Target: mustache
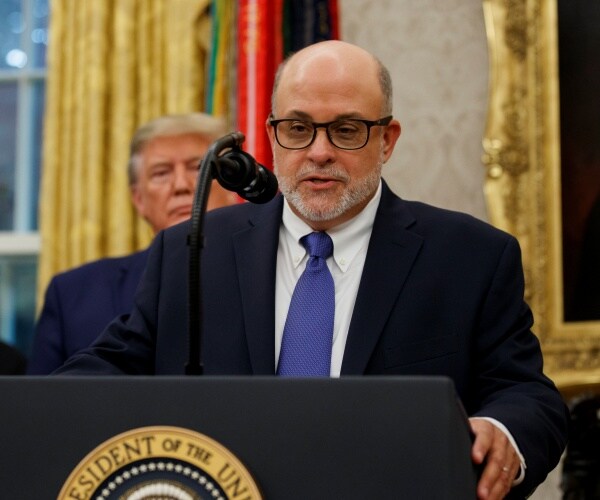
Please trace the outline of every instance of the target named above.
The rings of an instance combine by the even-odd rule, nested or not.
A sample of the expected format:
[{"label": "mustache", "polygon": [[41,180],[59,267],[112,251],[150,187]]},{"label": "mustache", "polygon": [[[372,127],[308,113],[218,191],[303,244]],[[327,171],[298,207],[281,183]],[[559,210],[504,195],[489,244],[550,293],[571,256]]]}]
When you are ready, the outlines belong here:
[{"label": "mustache", "polygon": [[335,167],[336,166],[320,167],[310,164],[300,167],[299,169],[295,174],[295,179],[298,180],[308,177],[315,176],[324,176],[332,178],[338,180],[346,182],[349,180],[349,175],[342,169]]}]

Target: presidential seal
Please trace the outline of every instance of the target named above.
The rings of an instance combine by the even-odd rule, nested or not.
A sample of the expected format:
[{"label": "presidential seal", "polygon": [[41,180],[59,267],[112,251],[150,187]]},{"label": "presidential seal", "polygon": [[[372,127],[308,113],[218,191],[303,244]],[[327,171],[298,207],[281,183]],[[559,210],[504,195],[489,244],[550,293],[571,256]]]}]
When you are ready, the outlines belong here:
[{"label": "presidential seal", "polygon": [[263,500],[257,485],[246,468],[230,451],[214,440],[202,434],[187,429],[167,426],[153,426],[134,429],[118,435],[104,442],[86,456],[71,473],[58,495],[58,500],[206,500]]}]

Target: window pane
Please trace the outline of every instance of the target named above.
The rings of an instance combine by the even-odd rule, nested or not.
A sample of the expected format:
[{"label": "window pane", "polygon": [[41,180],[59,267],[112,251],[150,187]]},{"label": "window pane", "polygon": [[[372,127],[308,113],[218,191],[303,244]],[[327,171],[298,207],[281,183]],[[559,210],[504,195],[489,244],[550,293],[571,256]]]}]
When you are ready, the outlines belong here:
[{"label": "window pane", "polygon": [[[38,226],[38,204],[40,180],[45,81],[46,53],[48,38],[49,0],[0,0],[0,231],[14,232],[12,236],[2,236],[8,242],[22,232],[36,231]],[[19,348],[24,354],[28,354],[33,333],[35,312],[37,257],[30,248],[14,252],[10,249],[22,247],[9,244],[0,255],[0,337]]]},{"label": "window pane", "polygon": [[17,87],[17,83],[0,83],[0,127],[0,167],[0,230],[13,230],[14,206],[15,157],[16,137],[16,132],[15,127],[16,119]]},{"label": "window pane", "polygon": [[42,68],[46,67],[46,52],[48,41],[48,17],[49,15],[48,0],[33,0],[32,17],[33,15],[32,24],[31,39],[33,43],[32,54],[32,65],[37,68]]},{"label": "window pane", "polygon": [[32,179],[30,196],[31,210],[31,219],[29,227],[33,230],[38,230],[38,222],[39,192],[41,169],[42,145],[42,139],[45,103],[45,80],[34,82],[33,87],[32,105],[33,114],[32,121],[33,125],[31,149],[31,159],[32,163],[31,178]]},{"label": "window pane", "polygon": [[35,297],[33,292],[36,286],[37,257],[0,257],[0,337],[15,346],[25,355],[29,354],[33,336],[35,316]]},{"label": "window pane", "polygon": [[21,46],[21,36],[25,29],[25,22],[23,18],[21,6],[21,0],[0,0],[0,68],[23,68],[27,61],[27,56]]}]

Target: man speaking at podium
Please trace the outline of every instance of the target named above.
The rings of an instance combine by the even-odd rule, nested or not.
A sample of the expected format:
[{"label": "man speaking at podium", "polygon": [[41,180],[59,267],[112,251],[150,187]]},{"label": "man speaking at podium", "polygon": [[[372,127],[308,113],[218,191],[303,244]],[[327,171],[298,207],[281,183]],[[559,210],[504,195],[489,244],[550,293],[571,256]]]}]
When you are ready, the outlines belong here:
[{"label": "man speaking at podium", "polygon": [[[266,124],[273,151],[275,171],[282,194],[266,204],[243,204],[206,213],[201,268],[203,298],[202,321],[202,358],[205,374],[306,376],[383,375],[442,375],[452,378],[476,436],[472,451],[473,462],[484,466],[477,490],[479,499],[523,498],[534,489],[557,463],[566,443],[567,411],[553,383],[543,375],[540,345],[531,331],[533,317],[523,298],[524,287],[519,245],[513,237],[469,216],[399,199],[381,178],[382,166],[389,160],[400,133],[400,123],[392,117],[392,88],[388,70],[368,52],[345,42],[329,41],[309,46],[285,61],[276,75],[271,116]],[[187,275],[189,223],[160,232],[151,248],[148,264],[130,314],[115,320],[92,347],[71,358],[57,374],[182,374],[187,357]]]}]

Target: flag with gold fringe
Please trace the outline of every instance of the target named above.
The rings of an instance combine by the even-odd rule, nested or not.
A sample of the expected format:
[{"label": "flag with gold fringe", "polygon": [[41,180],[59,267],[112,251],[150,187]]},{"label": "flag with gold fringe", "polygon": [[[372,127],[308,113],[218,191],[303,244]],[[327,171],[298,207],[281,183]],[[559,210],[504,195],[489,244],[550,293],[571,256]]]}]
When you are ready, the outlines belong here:
[{"label": "flag with gold fringe", "polygon": [[236,43],[235,32],[232,28],[236,23],[236,2],[229,0],[213,0],[211,7],[212,30],[210,58],[208,67],[206,91],[206,111],[212,115],[230,118],[232,110],[230,104],[232,94],[235,88],[234,84]]}]

